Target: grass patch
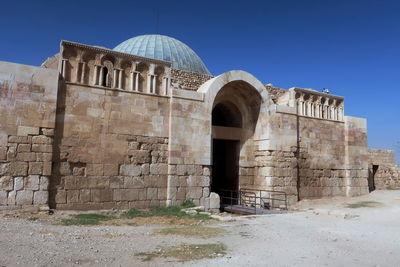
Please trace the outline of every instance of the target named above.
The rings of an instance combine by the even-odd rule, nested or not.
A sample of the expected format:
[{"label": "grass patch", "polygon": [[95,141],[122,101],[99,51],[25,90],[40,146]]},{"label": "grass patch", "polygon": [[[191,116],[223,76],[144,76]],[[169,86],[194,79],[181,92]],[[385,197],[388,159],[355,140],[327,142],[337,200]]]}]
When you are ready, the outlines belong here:
[{"label": "grass patch", "polygon": [[192,200],[185,200],[181,205],[182,208],[191,208],[196,206]]},{"label": "grass patch", "polygon": [[191,215],[187,214],[181,210],[184,207],[180,206],[172,206],[168,207],[153,207],[149,209],[151,210],[145,211],[144,211],[136,209],[131,209],[122,215],[130,219],[132,218],[145,217],[170,217],[187,218],[191,218],[197,220],[210,220],[213,218],[207,214],[199,214]]},{"label": "grass patch", "polygon": [[372,201],[361,201],[353,203],[347,204],[347,206],[345,207],[354,209],[357,208],[372,207],[376,207],[381,205],[381,203],[380,202]]},{"label": "grass patch", "polygon": [[114,219],[114,217],[112,216],[100,214],[93,213],[90,213],[86,214],[81,214],[73,215],[74,218],[64,219],[61,220],[61,224],[66,225],[99,225],[102,221],[106,221]]},{"label": "grass patch", "polygon": [[220,228],[211,227],[207,227],[200,225],[190,225],[186,226],[178,227],[165,228],[158,231],[159,234],[168,235],[178,235],[190,237],[194,237],[207,238],[211,237],[225,233],[225,230],[224,230]]},{"label": "grass patch", "polygon": [[147,253],[145,252],[134,254],[137,256],[143,257],[142,261],[150,261],[155,258],[159,257],[166,258],[176,258],[179,262],[183,262],[203,259],[220,257],[226,255],[226,245],[219,243],[216,244],[183,244],[178,246],[168,247],[162,248],[156,251]]}]

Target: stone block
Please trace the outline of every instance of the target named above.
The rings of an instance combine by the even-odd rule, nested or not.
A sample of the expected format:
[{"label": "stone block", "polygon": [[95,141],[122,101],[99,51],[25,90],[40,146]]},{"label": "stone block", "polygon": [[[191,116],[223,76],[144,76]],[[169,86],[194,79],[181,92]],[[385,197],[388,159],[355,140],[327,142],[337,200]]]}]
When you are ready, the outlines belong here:
[{"label": "stone block", "polygon": [[126,176],[128,177],[124,177],[124,188],[144,188],[144,180],[140,177],[136,177]]},{"label": "stone block", "polygon": [[35,135],[39,135],[39,128],[37,127],[20,126],[19,126],[18,125],[17,134],[18,136],[22,136]]},{"label": "stone block", "polygon": [[49,177],[44,176],[40,176],[39,186],[39,190],[48,190],[49,186]]},{"label": "stone block", "polygon": [[168,164],[162,163],[158,163],[154,164],[151,164],[150,167],[150,173],[153,174],[163,174],[167,175],[168,173]]},{"label": "stone block", "polygon": [[176,194],[175,198],[176,196],[176,200],[186,200],[186,198],[187,188],[185,187],[181,187],[177,188]]},{"label": "stone block", "polygon": [[87,164],[86,174],[89,176],[102,176],[104,173],[104,165],[102,164]]},{"label": "stone block", "polygon": [[16,158],[18,161],[35,162],[37,160],[37,156],[36,153],[32,152],[20,152],[18,153],[17,154]]},{"label": "stone block", "polygon": [[42,128],[41,131],[42,129],[42,134],[46,136],[54,136],[54,129],[46,128]]},{"label": "stone block", "polygon": [[167,188],[158,188],[158,199],[161,200],[166,200],[167,198]]},{"label": "stone block", "polygon": [[146,163],[150,163],[151,160],[149,151],[139,150],[130,150],[129,152],[128,150],[128,155],[131,156],[131,163],[141,164]]},{"label": "stone block", "polygon": [[7,158],[7,147],[0,147],[0,160],[6,160]]},{"label": "stone block", "polygon": [[187,181],[188,186],[209,186],[210,184],[210,180],[209,176],[196,176],[190,175]]},{"label": "stone block", "polygon": [[10,170],[10,165],[12,164],[8,163],[0,163],[0,175],[5,175],[9,174]]},{"label": "stone block", "polygon": [[143,164],[141,167],[143,176],[144,175],[149,175],[150,173],[150,164],[146,163],[147,164]]},{"label": "stone block", "polygon": [[34,192],[33,204],[38,205],[47,204],[48,202],[49,196],[48,191],[38,191]]},{"label": "stone block", "polygon": [[5,191],[0,191],[0,206],[5,205],[3,206],[7,205],[8,199],[8,193]]},{"label": "stone block", "polygon": [[120,166],[120,175],[125,176],[140,176],[142,170],[140,165],[130,164],[124,164]]},{"label": "stone block", "polygon": [[187,199],[193,199],[191,200],[200,199],[202,197],[203,193],[202,187],[188,187],[187,192],[187,196],[186,194]]},{"label": "stone block", "polygon": [[109,178],[109,182],[110,188],[116,189],[120,188],[124,188],[124,177],[122,176],[113,176]]},{"label": "stone block", "polygon": [[210,176],[211,175],[211,171],[210,167],[204,167],[203,170],[203,175],[208,176]]},{"label": "stone block", "polygon": [[86,167],[74,167],[72,172],[74,176],[84,176],[86,173]]},{"label": "stone block", "polygon": [[55,202],[59,204],[65,204],[66,202],[66,191],[64,190],[57,190],[57,192],[55,194]]},{"label": "stone block", "polygon": [[36,157],[37,157],[36,161],[45,162],[51,162],[52,160],[52,153],[36,153]]},{"label": "stone block", "polygon": [[119,189],[118,195],[119,195],[120,200],[132,201],[139,200],[139,193],[140,189]]},{"label": "stone block", "polygon": [[168,165],[168,174],[171,175],[175,175],[176,173],[176,165]]},{"label": "stone block", "polygon": [[177,165],[176,168],[176,174],[181,176],[182,175],[187,175],[187,170],[186,165]]},{"label": "stone block", "polygon": [[89,189],[82,189],[80,190],[79,199],[80,203],[86,203],[91,201],[91,190]]},{"label": "stone block", "polygon": [[43,152],[52,153],[52,145],[46,144],[33,144],[32,147],[32,151],[35,152]]},{"label": "stone block", "polygon": [[94,202],[108,202],[113,200],[113,189],[91,189],[91,201]]},{"label": "stone block", "polygon": [[9,136],[8,141],[8,143],[29,143],[28,137],[24,136]]},{"label": "stone block", "polygon": [[32,205],[33,203],[33,191],[31,190],[23,190],[21,191],[17,191],[16,196],[16,204],[19,205]]},{"label": "stone block", "polygon": [[147,199],[149,200],[158,199],[158,193],[157,188],[147,188]]},{"label": "stone block", "polygon": [[15,191],[20,190],[22,190],[24,187],[24,177],[15,177],[14,180],[14,189]]},{"label": "stone block", "polygon": [[18,144],[17,148],[17,152],[30,152],[31,150],[31,144]]},{"label": "stone block", "polygon": [[208,187],[203,187],[203,193],[202,197],[205,198],[209,198],[210,194],[210,188]]},{"label": "stone block", "polygon": [[30,175],[26,177],[25,176],[24,183],[24,189],[36,190],[40,190],[39,189],[40,180],[39,175]]},{"label": "stone block", "polygon": [[211,192],[210,195],[209,200],[210,198],[209,206],[211,211],[212,210],[219,211],[220,207],[220,198],[218,194],[214,192]]},{"label": "stone block", "polygon": [[11,176],[4,176],[0,177],[0,190],[10,191],[13,190],[14,184],[13,177]]},{"label": "stone block", "polygon": [[79,196],[80,190],[68,190],[66,191],[67,195],[67,203],[75,203],[79,202]]},{"label": "stone block", "polygon": [[18,162],[11,162],[10,170],[10,174],[14,176],[26,176],[28,172],[28,163],[26,162],[20,162],[16,161]]},{"label": "stone block", "polygon": [[7,205],[12,206],[16,204],[16,191],[12,191],[8,192],[8,194]]},{"label": "stone block", "polygon": [[40,174],[38,175],[42,174],[43,168],[43,163],[41,162],[29,162],[29,165],[28,174]]},{"label": "stone block", "polygon": [[52,162],[43,162],[43,169],[42,174],[46,176],[51,176],[52,172]]},{"label": "stone block", "polygon": [[117,176],[118,174],[118,164],[104,164],[104,175],[107,176]]},{"label": "stone block", "polygon": [[10,147],[12,146],[8,147],[7,156],[7,161],[14,161],[16,157],[17,154],[16,147]]},{"label": "stone block", "polygon": [[52,144],[53,142],[53,138],[45,136],[33,136],[32,139],[32,143],[35,144]]}]

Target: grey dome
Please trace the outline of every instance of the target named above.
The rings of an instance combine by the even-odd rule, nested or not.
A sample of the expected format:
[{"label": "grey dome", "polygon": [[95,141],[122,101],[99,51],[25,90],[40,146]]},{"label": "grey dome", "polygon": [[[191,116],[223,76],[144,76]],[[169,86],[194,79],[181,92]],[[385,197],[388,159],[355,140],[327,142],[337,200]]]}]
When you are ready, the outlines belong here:
[{"label": "grey dome", "polygon": [[180,41],[168,36],[160,35],[143,35],[131,38],[117,45],[113,50],[124,53],[160,60],[168,61],[172,63],[172,68],[204,74],[210,74],[208,70],[198,55],[189,47]]}]

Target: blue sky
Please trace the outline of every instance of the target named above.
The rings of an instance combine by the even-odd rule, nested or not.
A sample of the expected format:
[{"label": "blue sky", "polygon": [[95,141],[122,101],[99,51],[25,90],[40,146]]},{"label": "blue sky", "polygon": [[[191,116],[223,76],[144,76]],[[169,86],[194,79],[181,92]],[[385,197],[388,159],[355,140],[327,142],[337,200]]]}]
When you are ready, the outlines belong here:
[{"label": "blue sky", "polygon": [[332,93],[345,97],[345,114],[368,119],[369,146],[373,148],[400,150],[400,1],[382,0],[318,0],[210,1],[206,0],[198,1],[117,1],[78,1],[74,0],[64,1],[47,0],[27,1],[10,0],[1,2],[1,15],[0,60],[37,65],[58,51],[60,39],[112,48],[128,38],[142,34],[157,33],[175,37],[190,46],[203,60],[210,71],[215,75],[234,69],[246,70],[265,83],[271,83],[278,87],[289,88],[293,86],[316,89],[329,88]]}]

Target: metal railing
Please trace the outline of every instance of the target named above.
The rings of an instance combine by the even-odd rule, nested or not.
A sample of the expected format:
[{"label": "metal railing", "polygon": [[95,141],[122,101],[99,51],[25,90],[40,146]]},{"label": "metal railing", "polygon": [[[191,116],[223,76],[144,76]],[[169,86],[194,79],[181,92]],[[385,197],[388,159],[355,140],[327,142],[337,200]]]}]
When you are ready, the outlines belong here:
[{"label": "metal railing", "polygon": [[287,210],[288,208],[287,194],[283,191],[267,190],[263,190],[247,188],[242,188],[238,191],[232,190],[228,190],[224,189],[219,191],[222,206],[226,212],[233,211],[233,206],[237,205],[250,208],[254,208],[254,214],[257,214],[257,208],[271,210],[277,209],[282,210]]}]

